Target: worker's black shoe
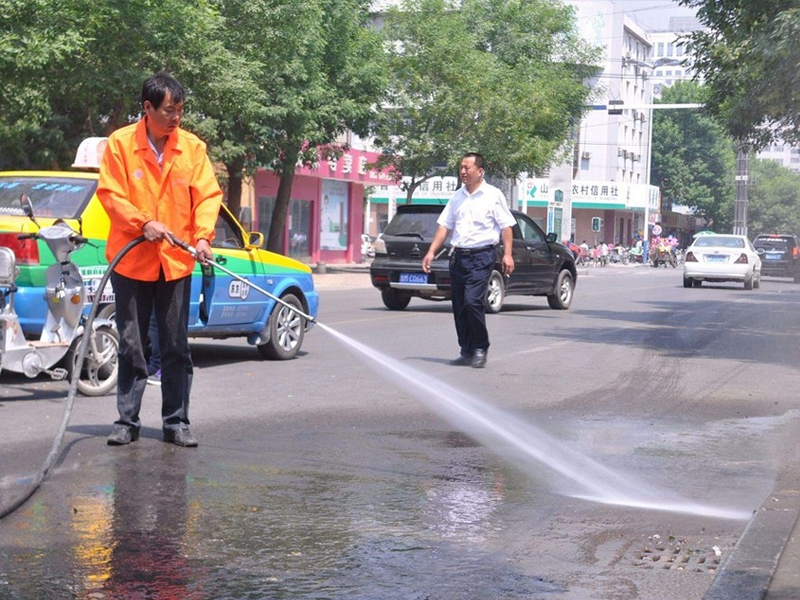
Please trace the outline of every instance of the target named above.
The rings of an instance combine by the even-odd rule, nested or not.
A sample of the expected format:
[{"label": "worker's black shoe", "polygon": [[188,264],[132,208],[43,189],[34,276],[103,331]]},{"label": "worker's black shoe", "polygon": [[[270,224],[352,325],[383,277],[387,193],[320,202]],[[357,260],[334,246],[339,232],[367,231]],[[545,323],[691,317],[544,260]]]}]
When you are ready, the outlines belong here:
[{"label": "worker's black shoe", "polygon": [[178,429],[163,429],[163,442],[170,443],[183,447],[194,447],[198,446],[198,442],[196,438],[193,437],[188,428],[182,428]]},{"label": "worker's black shoe", "polygon": [[113,429],[107,440],[107,445],[126,445],[139,439],[139,431],[138,429],[123,425],[114,425]]}]

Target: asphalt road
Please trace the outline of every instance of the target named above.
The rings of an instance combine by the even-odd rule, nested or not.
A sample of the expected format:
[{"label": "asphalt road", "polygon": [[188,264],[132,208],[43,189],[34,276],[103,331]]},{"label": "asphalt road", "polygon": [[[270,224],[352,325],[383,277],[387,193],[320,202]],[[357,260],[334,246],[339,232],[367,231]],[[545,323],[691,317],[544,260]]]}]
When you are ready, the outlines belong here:
[{"label": "asphalt road", "polygon": [[[145,401],[143,438],[130,447],[108,448],[104,440],[116,415],[113,397],[78,399],[60,459],[46,483],[24,507],[0,523],[0,598],[205,598],[523,599],[702,599],[781,476],[797,474],[796,454],[800,417],[796,398],[800,288],[787,280],[764,280],[761,290],[746,292],[740,286],[714,285],[684,290],[679,270],[609,267],[580,278],[571,311],[551,311],[543,298],[510,298],[503,313],[488,317],[492,342],[487,369],[455,368],[446,363],[458,353],[448,304],[414,300],[406,311],[386,311],[365,276],[320,276],[322,325],[307,334],[302,357],[288,362],[265,362],[241,340],[193,343],[196,367],[191,427],[202,443],[198,449],[180,449],[160,443],[158,389],[149,389]],[[66,384],[4,375],[0,378],[0,501],[20,491],[46,457],[61,418]]]}]

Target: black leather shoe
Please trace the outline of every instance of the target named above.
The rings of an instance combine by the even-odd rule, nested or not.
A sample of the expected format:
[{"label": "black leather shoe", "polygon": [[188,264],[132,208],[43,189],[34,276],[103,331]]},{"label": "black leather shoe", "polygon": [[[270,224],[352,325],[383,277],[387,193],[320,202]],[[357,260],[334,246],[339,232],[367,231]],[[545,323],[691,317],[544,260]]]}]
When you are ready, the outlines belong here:
[{"label": "black leather shoe", "polygon": [[107,445],[126,445],[139,439],[139,430],[134,428],[123,425],[115,425],[107,439]]},{"label": "black leather shoe", "polygon": [[449,364],[453,366],[469,366],[472,364],[473,358],[471,355],[462,353],[457,359],[451,360]]},{"label": "black leather shoe", "polygon": [[193,437],[188,428],[183,428],[179,429],[163,429],[163,442],[170,443],[183,447],[197,447],[198,443],[197,439]]},{"label": "black leather shoe", "polygon": [[481,368],[485,367],[487,359],[487,355],[486,350],[476,349],[474,352],[471,363],[472,368]]}]

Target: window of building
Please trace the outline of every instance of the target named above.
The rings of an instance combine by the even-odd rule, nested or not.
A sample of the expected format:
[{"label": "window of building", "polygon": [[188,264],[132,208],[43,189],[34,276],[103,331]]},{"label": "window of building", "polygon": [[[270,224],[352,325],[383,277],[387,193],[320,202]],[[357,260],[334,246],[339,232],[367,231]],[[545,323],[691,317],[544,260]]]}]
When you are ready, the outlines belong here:
[{"label": "window of building", "polygon": [[674,44],[671,42],[667,44],[667,57],[673,57],[674,53]]},{"label": "window of building", "polygon": [[657,46],[657,56],[662,57],[664,56],[664,46],[665,46],[664,42],[659,42]]}]

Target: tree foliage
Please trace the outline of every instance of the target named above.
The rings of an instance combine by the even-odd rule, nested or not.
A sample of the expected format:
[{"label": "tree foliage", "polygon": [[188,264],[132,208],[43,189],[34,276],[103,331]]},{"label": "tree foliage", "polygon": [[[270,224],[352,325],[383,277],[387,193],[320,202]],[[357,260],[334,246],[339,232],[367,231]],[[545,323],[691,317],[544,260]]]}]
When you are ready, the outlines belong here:
[{"label": "tree foliage", "polygon": [[393,164],[408,178],[407,201],[421,182],[448,169],[455,170],[463,152],[479,151],[487,157],[491,173],[513,177],[524,171],[538,172],[553,164],[575,121],[583,114],[590,91],[583,81],[593,70],[594,53],[577,37],[572,10],[545,0],[464,0],[458,3],[445,0],[405,0],[400,8],[390,10],[385,18],[384,31],[391,77],[381,117],[376,126],[376,144],[384,150],[381,164]]},{"label": "tree foliage", "polygon": [[749,161],[749,180],[751,184],[748,189],[748,229],[752,236],[762,233],[800,233],[800,173],[796,173],[774,161],[757,159]]},{"label": "tree foliage", "polygon": [[[696,214],[714,222],[714,229],[720,231],[729,230],[733,217],[735,154],[733,144],[720,124],[704,110],[692,109],[654,109],[653,114],[653,137],[651,183],[661,188],[663,201],[666,210],[673,205],[683,205],[692,208]],[[661,103],[703,103],[706,99],[707,89],[693,82],[679,82],[663,91]]]},{"label": "tree foliage", "polygon": [[757,150],[776,138],[800,144],[800,71],[797,58],[800,54],[800,7],[795,0],[679,0],[679,4],[696,8],[698,17],[707,30],[692,33],[690,66],[701,74],[710,91],[708,105],[712,112],[722,120],[730,136]]},{"label": "tree foliage", "polygon": [[242,178],[261,165],[275,169],[282,179],[267,247],[280,251],[295,164],[317,161],[317,146],[327,146],[333,154],[344,149],[338,138],[349,129],[365,134],[384,83],[383,53],[378,34],[367,27],[369,3],[365,0],[119,0],[0,0],[0,71],[4,84],[0,92],[0,168],[67,168],[81,139],[90,135],[105,135],[140,116],[140,85],[145,78],[163,69],[175,75],[187,89],[185,126],[207,140],[212,158],[226,166],[229,207],[236,213],[240,204]]},{"label": "tree foliage", "polygon": [[[249,165],[269,166],[280,176],[280,182],[268,236],[268,249],[282,251],[284,232],[295,168],[298,163],[310,165],[318,160],[318,147],[326,147],[333,156],[345,148],[338,140],[349,129],[365,135],[384,85],[383,52],[378,34],[367,27],[369,3],[365,0],[215,0],[225,22],[225,46],[237,56],[258,67],[252,78],[257,88],[251,99],[258,118],[244,118],[234,110],[221,110],[210,105],[205,116],[215,118],[219,139],[239,142],[242,152],[229,152],[229,160],[238,159],[245,168]],[[232,164],[228,171],[237,171],[238,165]]]},{"label": "tree foliage", "polygon": [[103,135],[136,118],[140,111],[139,93],[142,81],[154,72],[168,70],[176,74],[192,92],[193,74],[201,75],[194,66],[220,54],[220,48],[214,41],[215,16],[204,0],[177,3],[140,0],[0,0],[0,74],[4,83],[0,93],[0,168],[55,168],[68,166],[81,139],[91,135]]}]

